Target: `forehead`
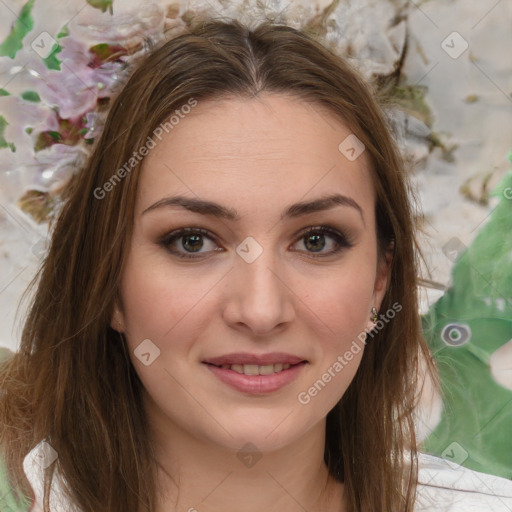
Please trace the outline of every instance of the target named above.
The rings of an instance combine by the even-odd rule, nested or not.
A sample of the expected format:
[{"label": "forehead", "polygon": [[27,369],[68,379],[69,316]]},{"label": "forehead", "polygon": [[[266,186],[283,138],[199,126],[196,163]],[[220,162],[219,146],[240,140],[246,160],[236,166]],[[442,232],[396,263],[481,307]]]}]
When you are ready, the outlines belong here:
[{"label": "forehead", "polygon": [[[312,199],[337,192],[356,200],[369,218],[373,215],[374,195],[369,158],[365,150],[354,160],[354,151],[350,152],[355,137],[350,128],[325,108],[288,95],[266,93],[250,99],[234,97],[200,102],[188,113],[181,115],[178,122],[168,131],[144,159],[139,184],[136,214],[167,195],[177,194],[217,201],[244,213],[256,209],[261,212],[273,209],[281,211],[287,204]],[[362,147],[354,147],[358,153]]]}]

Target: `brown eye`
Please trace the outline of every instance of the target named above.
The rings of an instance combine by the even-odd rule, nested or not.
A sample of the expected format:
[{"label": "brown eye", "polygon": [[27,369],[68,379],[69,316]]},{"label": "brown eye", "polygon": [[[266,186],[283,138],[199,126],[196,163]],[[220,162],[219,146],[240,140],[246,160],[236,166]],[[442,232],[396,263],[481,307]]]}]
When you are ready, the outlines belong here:
[{"label": "brown eye", "polygon": [[[329,256],[337,253],[344,248],[348,248],[353,246],[344,233],[326,226],[319,226],[317,227],[309,228],[300,234],[300,240],[303,240],[306,248],[306,252],[310,253],[313,257],[318,257]],[[326,240],[330,238],[334,242],[330,244],[335,248],[322,252],[323,249],[328,245]]]},{"label": "brown eye", "polygon": [[[214,252],[218,252],[218,249],[209,250],[205,251],[201,251],[205,245],[205,238],[215,245],[213,238],[208,231],[200,228],[182,228],[167,235],[159,242],[173,254],[181,258],[199,258],[208,253]],[[181,242],[177,244],[175,243],[181,240]]]},{"label": "brown eye", "polygon": [[[215,237],[207,230],[200,228],[181,228],[164,236],[159,243],[175,256],[185,259],[197,259],[205,257],[214,252],[224,251],[215,242]],[[302,241],[305,249],[297,252],[305,252],[314,257],[326,257],[337,253],[344,248],[349,248],[354,246],[345,234],[333,228],[326,226],[319,226],[309,228],[300,234],[299,241]],[[201,250],[208,247],[208,243],[213,244],[210,250]],[[324,251],[324,248],[331,246],[330,250]],[[330,244],[327,240],[331,240]]]}]

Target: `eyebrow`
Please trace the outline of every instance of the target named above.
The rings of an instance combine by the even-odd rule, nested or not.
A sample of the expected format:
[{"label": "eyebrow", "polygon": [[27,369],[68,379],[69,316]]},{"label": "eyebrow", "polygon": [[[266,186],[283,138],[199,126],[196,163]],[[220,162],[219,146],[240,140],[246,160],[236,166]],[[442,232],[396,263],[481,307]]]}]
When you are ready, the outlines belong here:
[{"label": "eyebrow", "polygon": [[[233,221],[239,221],[241,217],[236,210],[232,209],[211,201],[195,198],[191,198],[183,196],[165,197],[144,210],[142,215],[159,208],[174,206],[178,206],[193,212],[204,215],[208,215]],[[339,206],[347,206],[356,209],[365,223],[362,209],[358,203],[352,198],[339,194],[332,194],[327,196],[318,198],[308,202],[301,202],[295,203],[286,208],[281,215],[281,220],[288,218],[294,218],[309,214],[326,210]]]}]

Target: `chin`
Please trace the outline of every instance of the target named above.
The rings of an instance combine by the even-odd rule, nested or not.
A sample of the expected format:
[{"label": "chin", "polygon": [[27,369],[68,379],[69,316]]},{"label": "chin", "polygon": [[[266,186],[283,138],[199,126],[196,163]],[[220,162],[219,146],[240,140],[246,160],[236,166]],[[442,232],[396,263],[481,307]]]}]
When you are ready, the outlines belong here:
[{"label": "chin", "polygon": [[257,412],[245,415],[244,419],[237,419],[223,424],[227,432],[223,428],[221,437],[215,436],[209,436],[211,441],[235,451],[246,450],[250,451],[250,447],[255,446],[255,451],[264,452],[269,452],[281,449],[300,440],[315,424],[319,424],[323,418],[307,423],[299,420],[291,408],[282,408],[278,414],[261,415]]}]

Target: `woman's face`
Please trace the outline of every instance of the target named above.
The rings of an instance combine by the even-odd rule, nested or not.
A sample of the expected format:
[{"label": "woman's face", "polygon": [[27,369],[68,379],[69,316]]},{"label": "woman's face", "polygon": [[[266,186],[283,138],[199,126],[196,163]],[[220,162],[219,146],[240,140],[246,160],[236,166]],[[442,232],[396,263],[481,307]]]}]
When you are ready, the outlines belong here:
[{"label": "woman's face", "polygon": [[[148,415],[159,432],[177,432],[236,450],[250,442],[262,451],[276,449],[301,438],[312,428],[322,426],[327,414],[344,393],[355,374],[363,353],[364,330],[370,325],[371,306],[379,308],[386,287],[386,263],[378,264],[374,210],[375,198],[366,151],[362,152],[349,128],[318,107],[285,95],[261,94],[255,99],[229,99],[201,102],[177,123],[146,156],[140,177],[131,245],[122,277],[121,298],[111,325],[125,334],[131,358],[146,391]],[[337,196],[337,200],[321,203],[320,199]]]}]

